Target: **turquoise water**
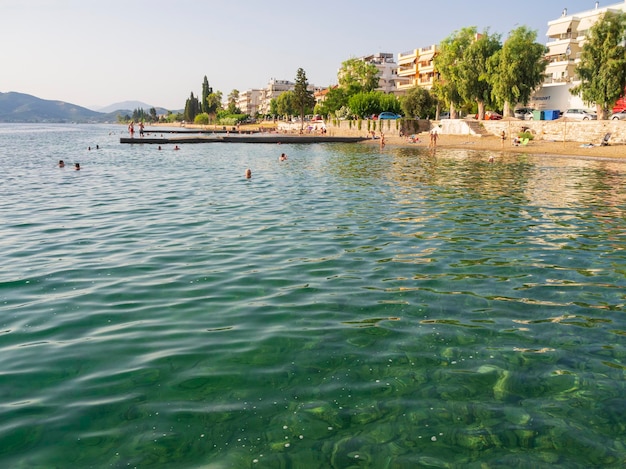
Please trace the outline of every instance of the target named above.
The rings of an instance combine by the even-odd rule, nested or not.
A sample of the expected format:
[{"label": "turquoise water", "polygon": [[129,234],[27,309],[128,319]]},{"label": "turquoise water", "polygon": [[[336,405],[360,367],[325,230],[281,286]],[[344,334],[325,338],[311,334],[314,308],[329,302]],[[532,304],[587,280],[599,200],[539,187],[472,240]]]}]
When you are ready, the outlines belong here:
[{"label": "turquoise water", "polygon": [[[204,144],[163,147],[118,144],[123,127],[117,126],[0,124],[0,224],[0,465],[13,468],[155,467],[160,468],[461,468],[622,467],[626,464],[626,162],[499,154],[491,165],[486,153],[459,150],[381,149],[364,145],[294,145]],[[246,166],[253,170],[251,181],[242,177]],[[59,158],[70,164],[56,168]],[[290,158],[279,163],[281,151]]]}]

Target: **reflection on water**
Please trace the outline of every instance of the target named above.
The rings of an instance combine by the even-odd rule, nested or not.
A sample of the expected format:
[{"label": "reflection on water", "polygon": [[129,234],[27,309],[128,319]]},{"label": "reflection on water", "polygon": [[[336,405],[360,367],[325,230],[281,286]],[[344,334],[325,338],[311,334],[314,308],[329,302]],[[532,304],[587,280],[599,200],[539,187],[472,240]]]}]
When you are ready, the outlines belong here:
[{"label": "reflection on water", "polygon": [[[6,467],[430,467],[624,467],[626,458],[624,421],[626,356],[624,220],[626,165],[620,162],[507,154],[490,161],[487,152],[346,145],[261,145],[227,144],[187,145],[177,152],[148,145],[120,146],[118,126],[0,126],[0,160],[6,172],[0,183],[3,227],[0,280],[0,337],[2,388],[0,398],[0,459]],[[55,167],[60,158],[81,163],[80,173]],[[253,179],[242,178],[245,167],[252,167]],[[277,161],[283,151],[290,159]]]}]

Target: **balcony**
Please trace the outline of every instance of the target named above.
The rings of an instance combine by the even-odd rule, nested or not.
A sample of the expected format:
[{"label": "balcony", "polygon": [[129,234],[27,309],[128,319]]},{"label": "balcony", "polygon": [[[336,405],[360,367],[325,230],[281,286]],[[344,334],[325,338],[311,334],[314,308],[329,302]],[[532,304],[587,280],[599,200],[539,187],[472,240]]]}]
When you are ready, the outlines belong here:
[{"label": "balcony", "polygon": [[417,74],[417,69],[418,71],[417,65],[413,64],[412,66],[402,66],[397,69],[397,75],[402,77],[413,76]]}]

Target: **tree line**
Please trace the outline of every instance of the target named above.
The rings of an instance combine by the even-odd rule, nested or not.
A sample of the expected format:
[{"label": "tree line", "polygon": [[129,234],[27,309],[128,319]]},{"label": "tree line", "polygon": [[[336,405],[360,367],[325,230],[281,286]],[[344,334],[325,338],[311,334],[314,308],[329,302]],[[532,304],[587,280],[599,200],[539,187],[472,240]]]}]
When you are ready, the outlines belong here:
[{"label": "tree line", "polygon": [[[413,118],[420,117],[439,117],[441,110],[448,109],[453,119],[458,112],[473,113],[483,120],[486,109],[499,109],[506,116],[512,116],[516,106],[528,104],[533,92],[542,84],[547,65],[545,45],[537,42],[537,32],[522,26],[511,31],[505,41],[499,34],[491,34],[487,28],[479,33],[476,27],[467,27],[453,33],[442,41],[434,58],[434,66],[437,76],[430,91],[416,85],[401,97],[378,91],[379,72],[376,65],[354,58],[344,61],[338,73],[338,85],[328,88],[324,101],[316,105],[303,69],[299,68],[296,75],[294,90],[283,93],[270,102],[270,116],[285,116],[318,114],[333,118],[364,118],[387,111]],[[608,11],[589,31],[576,71],[581,83],[570,91],[574,94],[580,94],[585,102],[596,105],[599,119],[605,118],[607,110],[624,94],[626,83],[626,13]],[[212,90],[205,75],[202,87],[202,96],[196,97],[192,92],[185,105],[182,120],[207,124],[212,122],[235,123],[248,116],[236,107],[240,92],[234,89],[228,96],[227,109],[222,108],[222,92]]]}]

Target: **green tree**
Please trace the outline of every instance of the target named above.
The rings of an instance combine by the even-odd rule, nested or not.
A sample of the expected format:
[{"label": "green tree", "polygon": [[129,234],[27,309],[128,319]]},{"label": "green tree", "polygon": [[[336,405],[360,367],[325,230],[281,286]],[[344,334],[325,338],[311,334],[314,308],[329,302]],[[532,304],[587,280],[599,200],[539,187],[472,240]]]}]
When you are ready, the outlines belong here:
[{"label": "green tree", "polygon": [[205,74],[203,81],[202,88],[201,107],[201,111],[207,113],[209,113],[207,100],[209,95],[211,95],[213,92],[212,88],[209,85],[209,83],[206,75]]},{"label": "green tree", "polygon": [[451,118],[456,118],[456,109],[464,104],[464,98],[460,91],[462,79],[461,71],[464,58],[464,53],[474,40],[477,34],[477,27],[468,27],[454,33],[443,40],[440,44],[440,48],[439,52],[434,59],[434,64],[439,73],[440,78],[433,87],[433,91],[439,100],[449,104]]},{"label": "green tree", "polygon": [[195,117],[200,111],[200,104],[198,100],[194,95],[192,91],[189,98],[186,101],[185,107],[183,115],[183,119],[187,122],[194,122]]},{"label": "green tree", "polygon": [[576,68],[576,72],[581,81],[580,85],[574,87],[570,90],[573,95],[581,93],[584,101],[588,103],[595,103],[599,119],[606,119],[606,110],[612,107],[619,97],[624,95],[626,84],[626,48],[624,44],[626,28],[626,13],[607,11],[601,19],[591,28],[587,40],[583,46],[580,62]]},{"label": "green tree", "polygon": [[457,84],[459,92],[465,102],[476,102],[478,109],[478,119],[484,119],[485,111],[485,105],[492,105],[492,86],[490,80],[489,67],[489,63],[492,58],[501,48],[500,35],[491,35],[485,30],[482,34],[478,35],[474,34],[474,39],[464,48],[462,58],[457,64],[459,80]]},{"label": "green tree", "polygon": [[374,114],[378,114],[385,111],[396,112],[400,111],[400,102],[392,95],[386,95],[385,93],[378,91],[357,93],[349,98],[348,105],[351,111],[356,115],[362,118],[366,118]]},{"label": "green tree", "polygon": [[270,105],[269,114],[274,118],[280,114],[278,111],[278,105],[277,100],[278,99],[274,98],[270,100]]},{"label": "green tree", "polygon": [[149,113],[151,122],[155,122],[158,121],[158,117],[156,109],[153,106],[151,109],[150,107]]},{"label": "green tree", "polygon": [[240,92],[236,89],[233,89],[230,94],[229,92],[228,99],[228,112],[232,114],[237,114],[241,113],[241,111],[237,106],[237,102],[239,98]]},{"label": "green tree", "polygon": [[209,124],[209,116],[208,114],[203,112],[196,115],[194,119],[194,124],[205,125]]},{"label": "green tree", "polygon": [[291,116],[296,114],[297,110],[294,104],[295,100],[294,93],[293,91],[287,91],[282,93],[275,99],[276,103],[276,114],[283,116]]},{"label": "green tree", "polygon": [[360,92],[367,92],[375,90],[378,86],[379,69],[374,65],[366,62],[357,58],[352,58],[343,62],[338,74],[338,80],[340,87],[347,91],[350,96]]},{"label": "green tree", "polygon": [[534,90],[542,83],[547,62],[545,58],[546,47],[536,41],[537,33],[523,26],[512,31],[500,50],[493,57],[489,64],[489,74],[492,85],[492,97],[497,104],[503,107],[503,115],[508,117],[513,116],[513,110],[516,104],[521,103],[527,105]]},{"label": "green tree", "polygon": [[208,95],[206,101],[206,108],[205,112],[210,115],[215,116],[222,107],[222,94],[221,90],[216,92],[213,92]]},{"label": "green tree", "polygon": [[401,107],[403,112],[406,117],[413,118],[421,116],[427,116],[434,115],[435,100],[429,91],[419,86],[416,86],[409,90],[401,100]]},{"label": "green tree", "polygon": [[309,84],[308,83],[305,71],[301,67],[297,71],[293,93],[293,105],[295,109],[299,114],[301,121],[301,129],[304,125],[304,117],[306,113],[311,113],[315,104],[315,100],[313,92],[308,89]]},{"label": "green tree", "polygon": [[336,115],[337,111],[347,106],[348,100],[349,97],[344,89],[337,86],[329,88],[323,101],[316,105],[315,109],[315,113],[325,116]]}]

